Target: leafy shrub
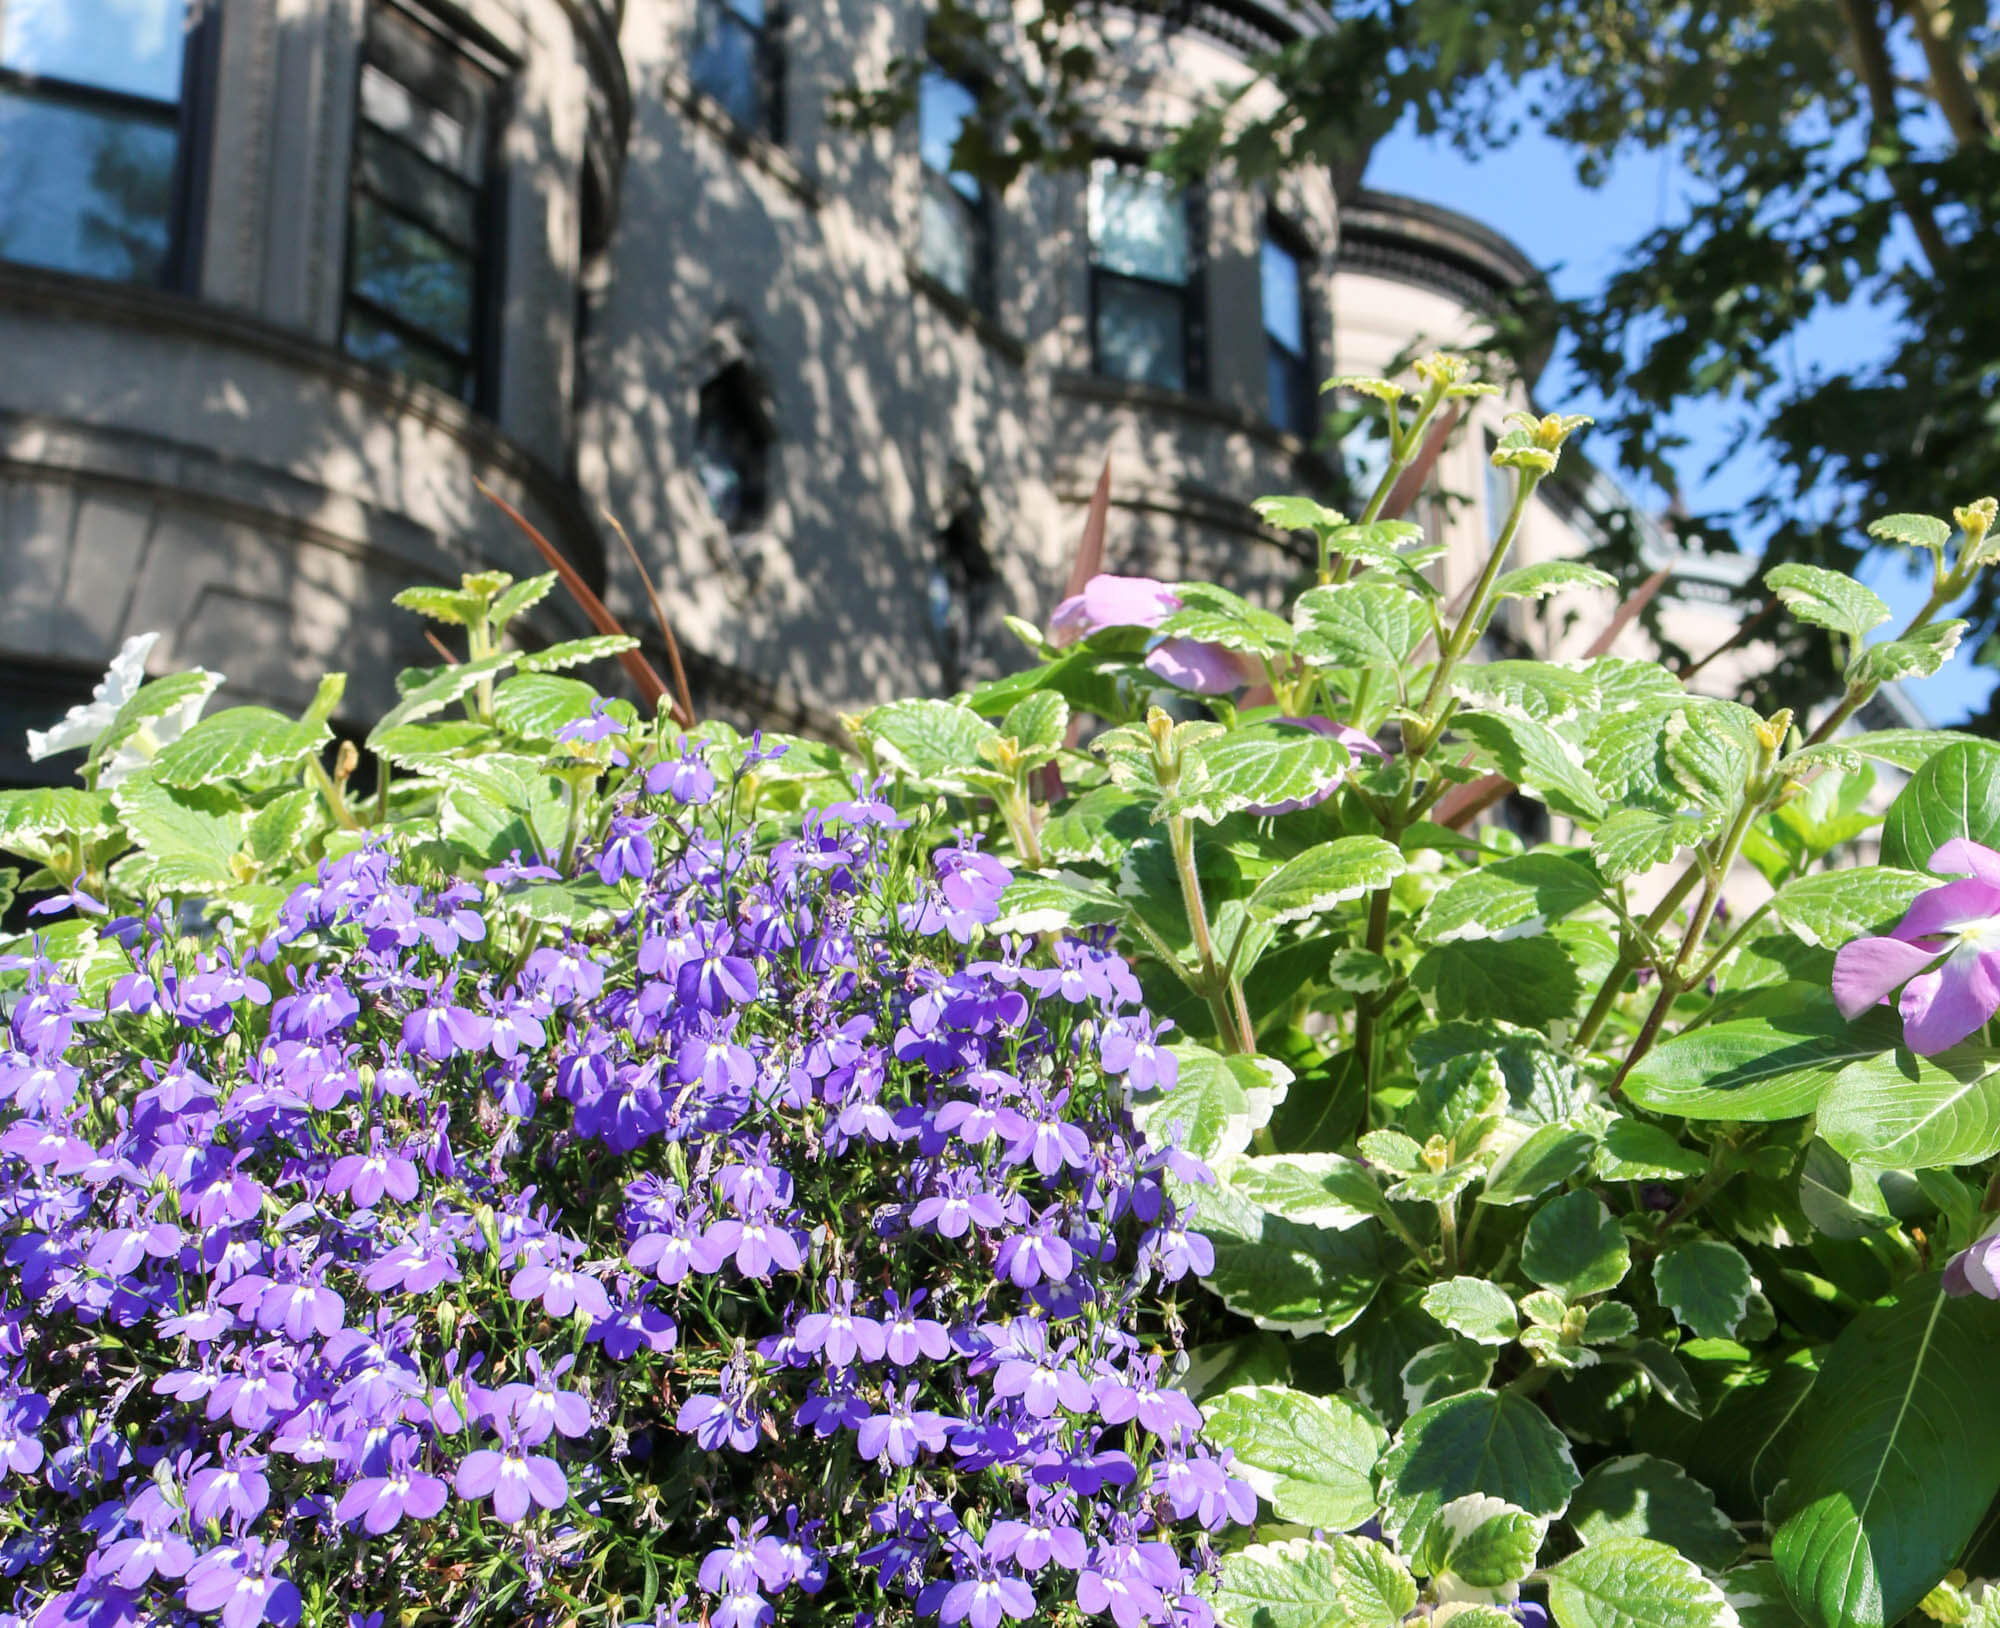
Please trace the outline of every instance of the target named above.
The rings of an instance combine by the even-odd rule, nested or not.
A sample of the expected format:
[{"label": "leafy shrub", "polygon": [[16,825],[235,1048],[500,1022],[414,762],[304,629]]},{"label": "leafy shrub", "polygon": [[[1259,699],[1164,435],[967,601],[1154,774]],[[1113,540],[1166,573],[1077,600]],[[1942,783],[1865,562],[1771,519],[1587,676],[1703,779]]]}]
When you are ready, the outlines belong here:
[{"label": "leafy shrub", "polygon": [[[63,915],[21,953],[5,1162],[14,1350],[8,1555],[22,1602],[80,1586],[109,1622],[135,1502],[254,1450],[273,1494],[242,1538],[295,1544],[280,1562],[314,1622],[371,1605],[411,1620],[665,1618],[722,1620],[1222,1622],[1228,1628],[1392,1628],[1419,1615],[1469,1628],[1883,1628],[1906,1617],[2000,1625],[2000,1405],[1982,1372],[2000,1343],[2000,1049],[2000,746],[1947,732],[1857,728],[1881,684],[1938,669],[1963,627],[1942,615],[2000,550],[1991,500],[1873,528],[1932,559],[1934,594],[1905,628],[1858,582],[1791,564],[1766,576],[1789,615],[1833,633],[1845,660],[1814,717],[1761,716],[1641,660],[1474,661],[1501,605],[1584,605],[1612,582],[1580,560],[1507,566],[1520,518],[1581,420],[1521,418],[1495,451],[1515,506],[1468,598],[1448,606],[1423,572],[1437,552],[1383,508],[1448,403],[1483,388],[1437,357],[1412,387],[1358,379],[1390,415],[1391,465],[1360,517],[1270,497],[1265,520],[1313,537],[1318,568],[1284,615],[1209,585],[1101,576],[1024,637],[1033,665],[952,701],[899,700],[853,721],[859,765],[821,743],[682,734],[554,670],[620,649],[615,638],[530,655],[502,649],[506,621],[548,585],[481,578],[409,602],[466,633],[465,662],[417,674],[365,742],[378,778],[361,794],[351,750],[325,763],[327,694],[302,721],[242,708],[199,719],[204,677],[123,678],[70,730],[85,784],[0,801],[0,833]],[[215,1401],[225,1368],[290,1372],[290,1353],[325,1387],[416,1372],[385,1437],[305,1465]],[[440,1484],[361,1555],[378,1454],[408,1450]],[[210,1571],[270,1560],[223,1526],[182,1531]],[[529,1501],[567,1499],[514,1527],[491,1510],[511,1450]],[[410,1290],[387,1279],[449,1244],[459,1279]],[[1554,834],[1532,842],[1480,816],[1510,793]],[[334,1044],[303,1031],[337,980],[354,1000]],[[154,1582],[150,1609],[207,1611],[214,1593]],[[509,1449],[511,1413],[548,1408],[555,1434]],[[745,1258],[754,1213],[784,1223]]]}]

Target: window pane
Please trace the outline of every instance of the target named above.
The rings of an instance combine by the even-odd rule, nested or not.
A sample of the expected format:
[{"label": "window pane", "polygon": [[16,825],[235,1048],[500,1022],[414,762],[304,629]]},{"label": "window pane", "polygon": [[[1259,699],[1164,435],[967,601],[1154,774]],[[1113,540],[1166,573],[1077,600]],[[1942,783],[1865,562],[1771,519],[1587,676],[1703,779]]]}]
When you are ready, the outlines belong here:
[{"label": "window pane", "polygon": [[1275,341],[1268,341],[1267,347],[1268,410],[1270,420],[1277,428],[1301,435],[1307,435],[1314,431],[1312,398],[1303,360]]},{"label": "window pane", "polygon": [[65,79],[166,102],[178,101],[184,52],[185,0],[7,0],[0,14],[0,65],[27,74]]},{"label": "window pane", "polygon": [[468,187],[376,130],[363,128],[358,153],[358,174],[360,182],[468,251],[476,247],[476,195]]},{"label": "window pane", "polygon": [[364,195],[354,199],[353,290],[402,320],[462,352],[470,351],[473,314],[473,264],[432,233],[397,217]]},{"label": "window pane", "polygon": [[1097,280],[1096,349],[1099,372],[1111,377],[1178,390],[1186,388],[1185,320],[1184,296],[1179,292],[1101,275]]},{"label": "window pane", "polygon": [[733,118],[747,127],[761,129],[766,121],[756,33],[742,21],[725,11],[718,0],[710,0],[701,7],[697,36],[690,58],[690,72],[697,87],[720,102]]},{"label": "window pane", "polygon": [[933,184],[927,187],[920,204],[919,262],[921,269],[963,299],[982,304],[987,296],[987,252],[982,218],[956,192],[937,183],[943,178],[933,178]]},{"label": "window pane", "polygon": [[477,133],[457,116],[431,105],[372,62],[362,68],[360,90],[361,110],[365,121],[394,136],[436,164],[476,185],[483,172],[483,147]]},{"label": "window pane", "polygon": [[982,192],[978,178],[953,170],[952,153],[965,122],[976,114],[976,98],[964,85],[932,70],[924,75],[920,85],[919,119],[920,152],[927,168],[948,179],[953,188],[969,200],[976,201]]},{"label": "window pane", "polygon": [[1093,256],[1097,264],[1122,275],[1147,277],[1157,281],[1184,284],[1190,268],[1185,198],[1163,176],[1101,160],[1093,166],[1089,195],[1089,225]]},{"label": "window pane", "polygon": [[1262,243],[1261,269],[1263,322],[1266,333],[1297,357],[1305,354],[1301,266],[1297,257],[1268,235]]},{"label": "window pane", "polygon": [[177,139],[173,125],[146,118],[72,107],[0,90],[0,257],[106,279],[149,282],[158,280],[170,245],[169,220]]},{"label": "window pane", "polygon": [[365,312],[350,307],[344,323],[343,348],[360,359],[380,364],[433,384],[455,396],[466,397],[469,374],[464,365],[368,317]]}]

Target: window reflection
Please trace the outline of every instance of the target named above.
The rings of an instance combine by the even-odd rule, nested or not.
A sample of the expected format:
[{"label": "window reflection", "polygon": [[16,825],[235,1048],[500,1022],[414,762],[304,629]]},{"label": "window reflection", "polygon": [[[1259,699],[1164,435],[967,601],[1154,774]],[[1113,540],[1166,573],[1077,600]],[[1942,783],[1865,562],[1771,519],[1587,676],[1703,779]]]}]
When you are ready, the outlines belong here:
[{"label": "window reflection", "polygon": [[953,152],[967,121],[977,116],[977,98],[970,88],[936,70],[925,72],[919,87],[919,143],[924,172],[924,190],[920,206],[918,255],[920,268],[956,295],[984,310],[992,305],[992,214],[986,189],[978,177],[953,168]]},{"label": "window reflection", "polygon": [[483,385],[479,340],[488,290],[484,287],[489,143],[499,84],[495,71],[440,27],[427,28],[379,3],[371,14],[366,57],[361,73],[349,236],[347,294],[342,343],[350,353],[426,381],[466,400],[477,400]]},{"label": "window reflection", "polygon": [[737,123],[782,142],[782,56],[778,36],[779,20],[761,0],[699,0],[695,32],[689,59],[691,77],[696,87],[719,102]]},{"label": "window reflection", "polygon": [[1305,257],[1274,222],[1266,227],[1261,254],[1261,299],[1267,363],[1267,411],[1271,422],[1280,429],[1308,436],[1316,426],[1305,283]]},{"label": "window reflection", "polygon": [[1200,389],[1194,289],[1194,238],[1190,196],[1160,175],[1113,159],[1100,159],[1092,167],[1088,199],[1095,369],[1106,376],[1177,390]]},{"label": "window reflection", "polygon": [[0,257],[63,271],[121,281],[165,283],[173,270],[181,86],[187,49],[185,0],[0,0]]}]

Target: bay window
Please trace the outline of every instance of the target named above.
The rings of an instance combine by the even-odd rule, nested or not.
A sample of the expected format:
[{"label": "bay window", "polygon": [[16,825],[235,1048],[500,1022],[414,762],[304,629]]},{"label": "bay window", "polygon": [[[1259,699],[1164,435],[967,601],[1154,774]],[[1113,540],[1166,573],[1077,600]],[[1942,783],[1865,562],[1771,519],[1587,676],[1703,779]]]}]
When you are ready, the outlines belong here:
[{"label": "bay window", "polygon": [[1164,176],[1121,159],[1101,158],[1092,165],[1088,198],[1094,369],[1105,376],[1175,390],[1198,391],[1205,385],[1205,362],[1199,293],[1195,194],[1175,186]]}]

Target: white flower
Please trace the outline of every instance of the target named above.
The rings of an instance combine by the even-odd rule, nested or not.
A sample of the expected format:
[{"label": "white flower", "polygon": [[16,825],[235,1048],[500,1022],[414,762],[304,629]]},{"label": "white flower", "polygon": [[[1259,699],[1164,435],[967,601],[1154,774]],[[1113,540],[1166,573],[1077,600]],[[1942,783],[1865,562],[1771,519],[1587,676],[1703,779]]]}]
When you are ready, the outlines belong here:
[{"label": "white flower", "polygon": [[29,730],[27,738],[30,759],[38,761],[58,753],[91,746],[113,721],[117,714],[143,683],[145,661],[160,634],[142,633],[127,639],[114,659],[103,680],[95,687],[91,703],[75,706],[48,732]]}]

